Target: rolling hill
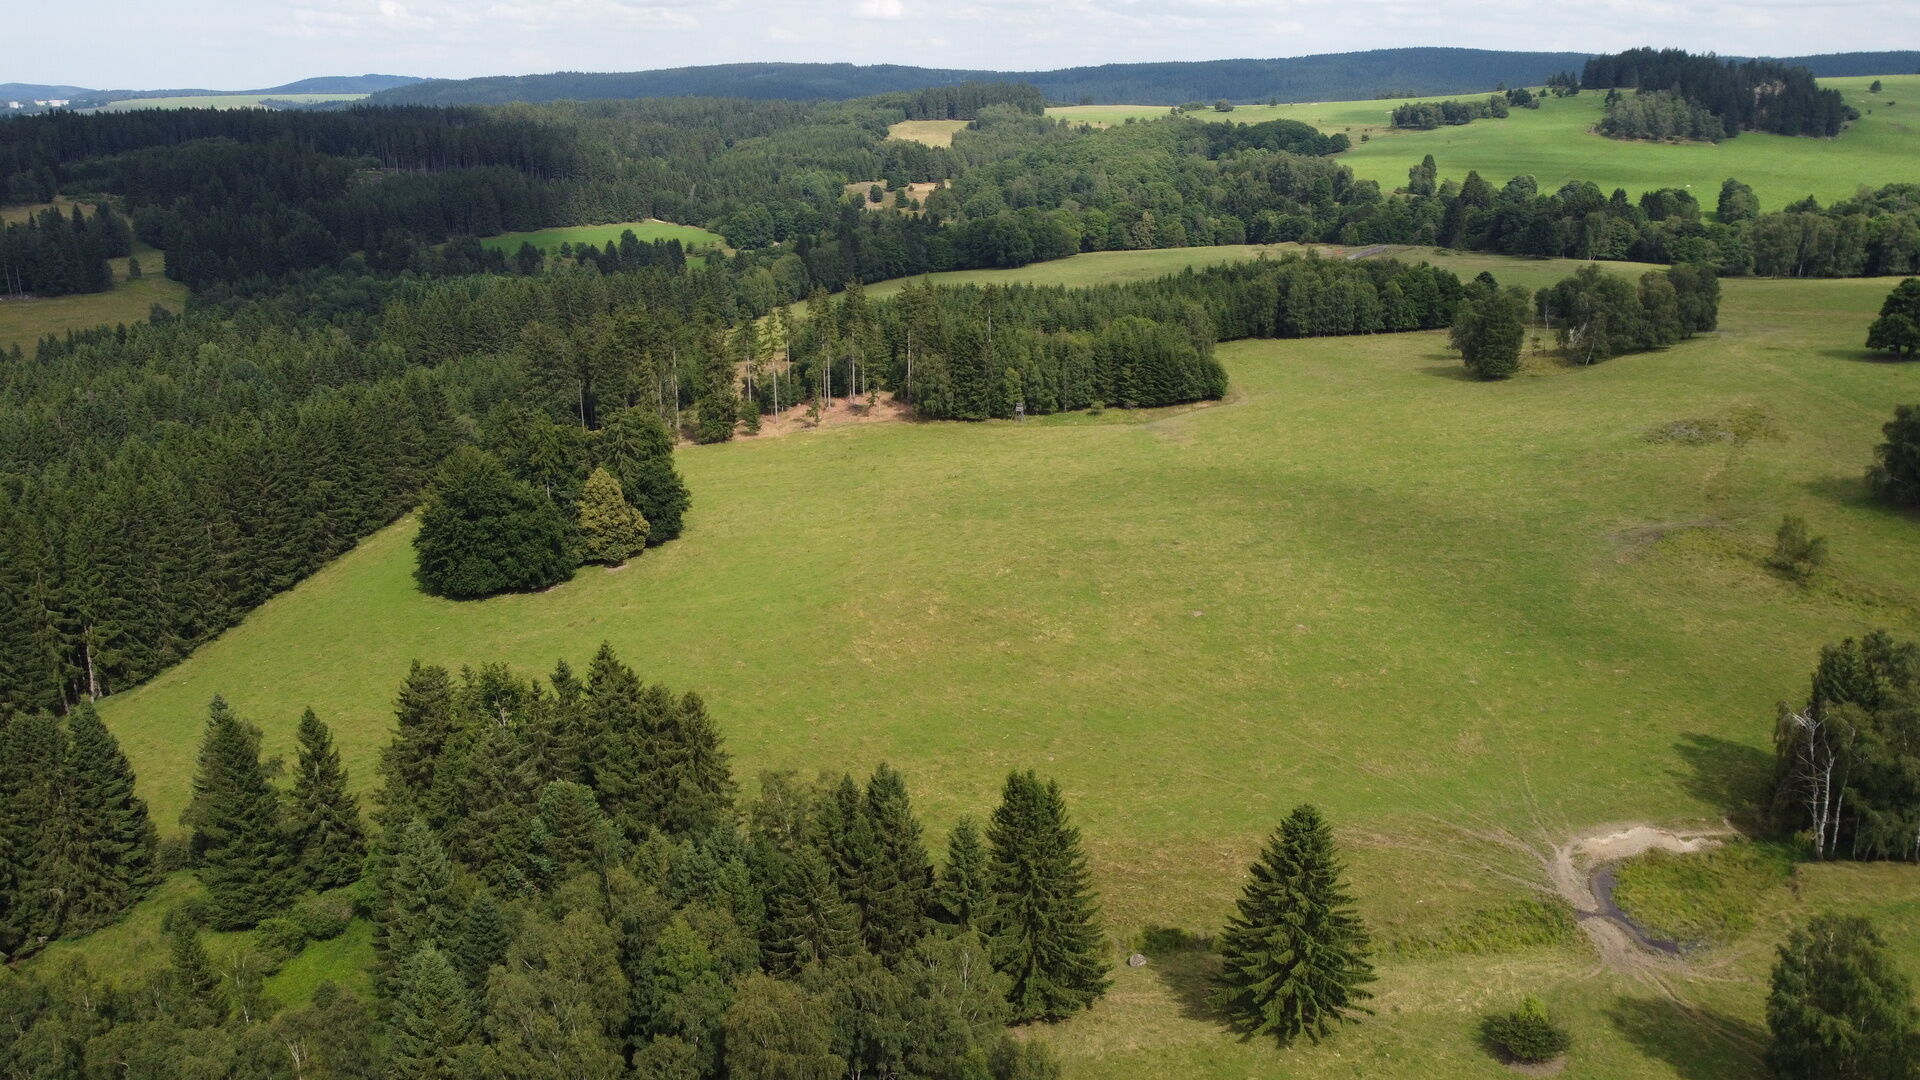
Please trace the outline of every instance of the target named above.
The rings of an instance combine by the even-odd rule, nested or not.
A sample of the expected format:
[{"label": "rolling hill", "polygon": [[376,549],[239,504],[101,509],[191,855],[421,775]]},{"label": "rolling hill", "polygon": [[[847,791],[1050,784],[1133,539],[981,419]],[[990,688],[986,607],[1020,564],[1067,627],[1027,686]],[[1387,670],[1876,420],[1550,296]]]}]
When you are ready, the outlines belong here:
[{"label": "rolling hill", "polygon": [[[1387,49],[1287,58],[1115,64],[1041,71],[1007,71],[816,63],[755,63],[712,65],[618,73],[572,72],[427,81],[377,93],[370,99],[377,104],[481,104],[674,96],[721,96],[766,99],[838,99],[972,81],[1015,81],[1037,86],[1052,102],[1097,101],[1168,105],[1197,100],[1298,102],[1424,95],[1492,89],[1496,84],[1538,85],[1555,72],[1580,69],[1590,54],[1570,52],[1522,52],[1433,47]],[[1809,67],[1816,76],[1906,73],[1920,65],[1920,50],[1783,58]]]}]

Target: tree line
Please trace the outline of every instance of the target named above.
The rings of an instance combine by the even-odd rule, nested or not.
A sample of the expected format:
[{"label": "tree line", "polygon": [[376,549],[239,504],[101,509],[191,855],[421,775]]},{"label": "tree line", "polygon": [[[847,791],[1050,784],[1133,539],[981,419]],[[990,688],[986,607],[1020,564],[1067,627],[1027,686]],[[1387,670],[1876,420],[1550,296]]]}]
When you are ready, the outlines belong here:
[{"label": "tree line", "polygon": [[[1649,93],[1662,92],[1719,120],[1723,137],[1730,138],[1745,130],[1796,136],[1834,136],[1857,115],[1837,90],[1820,88],[1807,67],[1774,60],[1723,61],[1712,55],[1696,55],[1677,49],[1640,48],[1588,58],[1580,80],[1586,88],[1629,88]],[[1604,131],[1626,137],[1660,137],[1632,126],[1639,120],[1655,118],[1651,110],[1621,109],[1627,101],[1619,101],[1610,108]]]},{"label": "tree line", "polygon": [[1647,271],[1635,284],[1592,263],[1559,282],[1534,293],[1516,285],[1501,289],[1491,274],[1482,272],[1466,289],[1450,328],[1450,339],[1468,369],[1486,380],[1510,377],[1519,369],[1528,326],[1535,321],[1554,330],[1562,358],[1584,366],[1626,353],[1661,348],[1716,328],[1721,286],[1710,268],[1682,264],[1663,271]]},{"label": "tree line", "polygon": [[127,221],[105,203],[99,203],[90,217],[76,204],[68,216],[56,208],[46,209],[0,228],[0,294],[8,297],[45,296],[100,292],[111,288],[114,280],[107,260],[131,255],[133,233]]},{"label": "tree line", "polygon": [[[81,968],[53,966],[45,977],[0,974],[0,1000],[10,1005],[0,1061],[37,1060],[48,1078],[132,1069],[142,1075],[235,1070],[258,1077],[642,1076],[764,1078],[863,1076],[1043,1080],[1059,1075],[1043,1045],[1008,1037],[1006,1024],[1063,1018],[1091,1006],[1108,988],[1111,959],[1080,841],[1058,785],[1016,770],[984,825],[963,817],[937,866],[901,775],[882,763],[866,778],[763,774],[755,801],[739,804],[727,752],[700,696],[646,683],[604,646],[580,675],[563,662],[543,684],[492,665],[455,673],[416,662],[396,696],[396,735],[382,754],[373,830],[366,827],[325,725],[309,711],[300,721],[298,759],[286,790],[272,782],[256,729],[219,698],[210,707],[181,842],[158,857],[192,871],[204,891],[168,912],[170,963],[112,988]],[[374,1001],[323,986],[306,1005],[287,1010],[263,992],[263,979],[309,941],[337,936],[356,915],[372,922]],[[72,723],[76,763],[116,763],[119,790],[131,787],[124,761],[89,710]],[[31,787],[32,799],[6,802],[8,835],[46,829],[61,813]],[[48,741],[49,718],[14,716],[0,732],[11,749]],[[215,964],[201,935],[205,929],[254,931],[244,945]],[[8,921],[44,917],[38,893],[4,892]],[[8,757],[0,766],[11,789],[33,782],[34,757]],[[124,912],[128,896],[79,894],[76,907]],[[153,856],[153,833],[135,799],[134,845]],[[81,1001],[66,996],[79,987],[102,991]]]},{"label": "tree line", "polygon": [[1458,126],[1467,124],[1477,119],[1503,119],[1508,116],[1510,99],[1507,94],[1495,94],[1484,100],[1453,100],[1405,103],[1397,106],[1390,113],[1390,126],[1401,129],[1428,130],[1443,126]]}]

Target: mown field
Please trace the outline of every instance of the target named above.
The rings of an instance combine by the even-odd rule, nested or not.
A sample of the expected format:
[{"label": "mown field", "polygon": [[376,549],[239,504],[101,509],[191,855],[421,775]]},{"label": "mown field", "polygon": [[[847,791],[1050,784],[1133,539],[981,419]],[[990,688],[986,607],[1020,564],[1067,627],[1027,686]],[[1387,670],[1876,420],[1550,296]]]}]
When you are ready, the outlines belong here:
[{"label": "mown field", "polygon": [[135,245],[144,276],[137,280],[128,278],[128,258],[109,260],[116,283],[113,289],[100,293],[20,300],[0,299],[0,351],[17,344],[30,354],[36,342],[46,334],[63,335],[68,332],[121,323],[129,324],[146,319],[155,303],[177,312],[184,309],[187,287],[164,277],[165,259],[161,251],[141,245]]},{"label": "mown field", "polygon": [[531,231],[504,233],[481,239],[482,246],[514,253],[524,243],[530,243],[543,251],[554,252],[563,244],[591,244],[600,248],[610,241],[617,244],[623,233],[631,230],[641,242],[662,241],[676,239],[688,248],[723,242],[719,235],[698,227],[653,220],[612,224],[560,227]]},{"label": "mown field", "polygon": [[222,109],[255,108],[269,108],[268,102],[282,101],[309,104],[360,100],[368,96],[362,92],[341,94],[220,94],[124,99],[81,112],[115,112],[145,109],[211,108]]},{"label": "mown field", "polygon": [[[1152,926],[1210,933],[1230,909],[1244,864],[1268,828],[1301,799],[1329,812],[1350,855],[1362,910],[1385,943],[1376,1019],[1321,1046],[1281,1053],[1228,1038],[1199,1002],[1208,958],[1186,951],[1120,970],[1114,992],[1086,1016],[1040,1033],[1063,1048],[1072,1077],[1506,1076],[1472,1041],[1475,1015],[1534,991],[1567,1020],[1578,1042],[1567,1077],[1757,1077],[1765,969],[1786,920],[1826,906],[1873,912],[1920,976],[1920,878],[1911,867],[1811,867],[1767,896],[1750,932],[1652,983],[1599,970],[1584,940],[1509,949],[1462,945],[1458,927],[1497,914],[1546,884],[1535,852],[1599,823],[1712,821],[1742,812],[1766,774],[1773,702],[1800,694],[1819,645],[1878,626],[1920,635],[1920,521],[1866,501],[1859,478],[1894,403],[1920,401],[1920,365],[1877,362],[1859,344],[1889,281],[1727,281],[1719,335],[1577,371],[1544,362],[1507,384],[1466,381],[1440,333],[1223,345],[1233,393],[1216,406],[974,424],[870,424],[682,451],[679,461],[696,498],[685,536],[614,573],[594,568],[546,593],[459,604],[421,596],[411,580],[410,521],[382,532],[151,684],[103,703],[164,828],[183,806],[206,701],[219,692],[264,728],[267,752],[291,755],[293,724],[308,704],[333,725],[358,784],[369,787],[395,689],[411,657],[453,665],[501,660],[535,674],[609,641],[649,677],[705,693],[748,785],[760,769],[901,767],[937,842],[958,814],[989,812],[1006,770],[1031,766],[1061,781],[1089,848],[1119,958]],[[1831,566],[1806,587],[1777,578],[1762,561],[1780,515],[1798,512],[1831,541]],[[1121,280],[1133,258],[1163,270],[1222,248],[1078,258],[1013,273],[1053,280]],[[1661,424],[1759,413],[1772,436],[1691,447],[1647,438]],[[1448,266],[1533,285],[1571,272],[1572,263],[1448,255]],[[140,950],[132,928],[80,943],[92,955],[120,958]],[[307,964],[351,966],[351,941]]]},{"label": "mown field", "polygon": [[943,147],[951,145],[954,133],[966,127],[970,121],[962,120],[909,120],[894,124],[889,130],[889,138],[921,142],[931,146]]},{"label": "mown field", "polygon": [[[1205,113],[1203,119],[1251,123],[1276,118],[1300,120],[1327,132],[1347,132],[1356,145],[1340,157],[1360,178],[1377,180],[1386,190],[1405,185],[1408,169],[1432,153],[1442,177],[1460,179],[1473,169],[1497,185],[1516,175],[1533,174],[1542,190],[1552,190],[1573,179],[1591,180],[1607,192],[1618,186],[1632,194],[1663,187],[1689,186],[1710,212],[1722,181],[1731,176],[1751,185],[1767,211],[1812,194],[1824,204],[1853,194],[1859,186],[1915,181],[1920,153],[1920,75],[1883,75],[1883,93],[1869,95],[1870,77],[1823,79],[1820,84],[1840,89],[1863,117],[1835,140],[1796,138],[1748,133],[1718,144],[1661,144],[1607,139],[1590,131],[1604,113],[1603,95],[1588,92],[1566,99],[1548,98],[1539,110],[1513,109],[1509,118],[1427,131],[1394,131],[1385,125],[1399,99],[1238,107],[1229,114]],[[1049,110],[1050,115],[1108,124],[1166,115],[1165,107],[1117,106],[1073,107]]]}]

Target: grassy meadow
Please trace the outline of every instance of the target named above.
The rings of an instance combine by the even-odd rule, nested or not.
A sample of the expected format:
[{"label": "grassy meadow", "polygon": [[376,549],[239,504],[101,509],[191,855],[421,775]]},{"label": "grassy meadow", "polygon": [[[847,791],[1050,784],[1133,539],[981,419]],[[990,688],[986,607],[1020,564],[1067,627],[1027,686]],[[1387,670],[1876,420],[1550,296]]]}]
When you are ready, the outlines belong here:
[{"label": "grassy meadow", "polygon": [[969,120],[909,120],[894,124],[889,130],[889,138],[920,142],[930,146],[941,147],[950,146],[955,132],[967,127]]},{"label": "grassy meadow", "polygon": [[116,285],[107,292],[20,300],[0,299],[0,351],[17,344],[30,353],[42,336],[122,323],[129,324],[145,320],[156,302],[177,313],[184,308],[187,292],[185,285],[164,277],[165,257],[159,250],[137,244],[135,256],[143,267],[140,280],[127,277],[129,258],[109,259]]},{"label": "grassy meadow", "polygon": [[[311,704],[333,727],[357,785],[366,790],[407,662],[507,662],[530,674],[585,660],[606,639],[647,677],[704,693],[750,791],[759,770],[901,767],[936,846],[958,815],[989,813],[1007,769],[1032,767],[1059,780],[1084,834],[1118,959],[1155,926],[1210,934],[1230,910],[1245,864],[1268,829],[1302,799],[1328,811],[1347,850],[1362,910],[1384,944],[1374,1021],[1285,1054],[1227,1037],[1201,1004],[1209,957],[1179,950],[1118,971],[1115,991],[1085,1016],[1035,1034],[1059,1044],[1072,1077],[1498,1077],[1507,1073],[1473,1044],[1474,1017],[1535,992],[1574,1030],[1569,1077],[1757,1077],[1765,970],[1786,921],[1829,906],[1876,913],[1908,969],[1920,977],[1920,875],[1905,866],[1803,866],[1791,886],[1769,887],[1733,940],[1649,980],[1599,969],[1583,937],[1564,945],[1395,951],[1543,889],[1542,853],[1575,831],[1614,821],[1707,822],[1740,815],[1768,771],[1773,702],[1801,694],[1819,645],[1876,627],[1920,635],[1920,521],[1867,501],[1859,479],[1894,403],[1920,401],[1920,365],[1878,362],[1859,345],[1890,281],[1728,281],[1719,334],[1577,371],[1540,358],[1509,383],[1468,381],[1439,333],[1224,344],[1231,396],[1210,406],[997,422],[869,424],[682,450],[678,460],[695,497],[685,536],[615,572],[593,567],[548,592],[460,603],[423,596],[412,583],[411,520],[386,529],[146,686],[102,702],[164,830],[177,827],[208,699],[218,692],[264,729],[267,753],[291,756],[299,710]],[[1196,249],[1083,256],[1001,275],[1054,282],[1127,280],[1245,251]],[[1763,561],[1781,514],[1801,513],[1832,546],[1831,564],[1806,586],[1781,579]],[[1438,255],[1457,272],[1538,286],[1572,271],[1570,262]],[[1752,440],[1690,446],[1649,436],[1674,421],[1759,417]],[[346,939],[294,963],[325,971],[358,955]],[[101,957],[125,955],[119,927],[71,946]],[[304,966],[279,989],[298,997]]]},{"label": "grassy meadow", "polygon": [[550,253],[557,250],[562,244],[603,246],[610,241],[617,245],[623,233],[631,230],[641,242],[663,241],[677,239],[687,248],[723,243],[719,235],[698,227],[655,220],[646,220],[602,225],[567,226],[530,231],[504,233],[481,239],[482,246],[504,251],[510,254],[517,251],[523,243],[530,243],[537,248]]},{"label": "grassy meadow", "polygon": [[[1887,75],[1880,95],[1868,94],[1872,77],[1822,79],[1820,84],[1841,90],[1863,117],[1833,141],[1747,133],[1718,144],[1666,144],[1608,139],[1590,131],[1604,113],[1604,94],[1588,92],[1566,99],[1547,98],[1538,110],[1512,109],[1509,118],[1425,131],[1394,131],[1386,126],[1391,108],[1405,100],[1438,100],[1442,97],[1237,107],[1231,114],[1204,113],[1203,119],[1250,123],[1282,118],[1306,122],[1325,132],[1347,132],[1355,145],[1340,157],[1361,179],[1373,179],[1389,190],[1406,185],[1407,170],[1432,153],[1442,178],[1460,179],[1473,169],[1497,185],[1516,175],[1533,174],[1544,192],[1575,179],[1591,180],[1607,192],[1619,186],[1634,194],[1660,187],[1689,187],[1711,212],[1722,180],[1732,176],[1752,186],[1765,209],[1774,210],[1810,194],[1825,203],[1853,195],[1857,187],[1915,181],[1920,152],[1920,75]],[[1114,105],[1055,108],[1048,114],[1079,121],[1110,124],[1167,115],[1164,107]]]}]

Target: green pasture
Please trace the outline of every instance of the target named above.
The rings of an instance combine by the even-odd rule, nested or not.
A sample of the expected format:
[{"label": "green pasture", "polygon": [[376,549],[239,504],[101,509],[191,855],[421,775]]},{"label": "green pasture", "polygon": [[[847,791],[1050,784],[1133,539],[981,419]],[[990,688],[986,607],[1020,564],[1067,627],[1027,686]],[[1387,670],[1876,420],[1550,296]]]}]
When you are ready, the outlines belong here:
[{"label": "green pasture", "polygon": [[[1666,144],[1608,139],[1591,131],[1604,112],[1603,95],[1587,92],[1568,99],[1547,98],[1538,110],[1514,108],[1508,118],[1426,131],[1394,131],[1384,125],[1399,99],[1238,107],[1229,114],[1203,113],[1205,119],[1249,123],[1278,118],[1301,120],[1327,132],[1347,132],[1355,145],[1340,157],[1360,178],[1376,180],[1388,191],[1406,184],[1408,170],[1432,153],[1442,178],[1461,179],[1472,169],[1499,186],[1515,175],[1532,174],[1545,192],[1574,179],[1590,180],[1606,191],[1623,187],[1631,194],[1663,187],[1689,187],[1711,213],[1722,181],[1731,176],[1752,186],[1767,211],[1812,194],[1824,204],[1853,195],[1858,187],[1920,181],[1920,75],[1882,75],[1883,93],[1869,94],[1872,77],[1822,79],[1821,84],[1840,89],[1863,116],[1836,139],[1811,139],[1748,133],[1718,144]],[[1166,115],[1164,107],[1088,106],[1049,110],[1050,115],[1107,124]]]},{"label": "green pasture", "polygon": [[63,335],[70,331],[145,320],[156,302],[177,313],[184,308],[187,292],[185,285],[166,278],[164,253],[137,243],[135,256],[141,263],[143,276],[137,280],[127,278],[128,258],[109,260],[116,283],[113,289],[100,293],[18,300],[0,299],[0,351],[17,344],[29,353],[45,334]]},{"label": "green pasture", "polygon": [[955,132],[967,127],[969,120],[910,120],[893,124],[889,130],[889,138],[921,142],[929,146],[942,147],[950,146]]},{"label": "green pasture", "polygon": [[[264,729],[266,752],[290,756],[299,711],[310,704],[332,725],[357,786],[368,789],[407,662],[507,662],[530,674],[585,660],[603,639],[649,677],[704,693],[749,788],[761,769],[901,767],[936,845],[958,814],[987,814],[1007,769],[1031,767],[1060,780],[1087,844],[1119,958],[1155,925],[1210,933],[1228,912],[1251,852],[1291,805],[1311,799],[1337,823],[1365,915],[1384,942],[1430,936],[1545,887],[1540,854],[1567,835],[1603,823],[1737,820],[1767,774],[1774,702],[1801,693],[1819,645],[1878,626],[1920,635],[1920,520],[1867,501],[1859,478],[1894,403],[1920,401],[1920,365],[1879,362],[1859,346],[1890,281],[1727,281],[1719,334],[1576,371],[1535,356],[1523,377],[1495,385],[1466,380],[1440,333],[1224,344],[1231,396],[1210,406],[983,423],[866,424],[682,450],[678,460],[695,497],[685,536],[614,572],[592,567],[553,591],[462,603],[423,597],[412,582],[411,520],[386,529],[148,685],[102,702],[164,830],[178,827],[207,700],[218,692]],[[1920,974],[1920,878],[1911,866],[1815,866],[1766,896],[1744,934],[1665,979],[1685,1008],[1643,980],[1599,971],[1585,943],[1382,959],[1377,1018],[1320,1046],[1282,1053],[1227,1037],[1199,1002],[1210,960],[1202,953],[1156,955],[1083,1018],[1039,1033],[1066,1053],[1070,1077],[1499,1077],[1507,1073],[1472,1044],[1474,1017],[1538,992],[1575,1032],[1569,1077],[1757,1077],[1765,969],[1787,921],[1830,906],[1876,913],[1911,971]],[[1831,564],[1805,586],[1775,576],[1763,559],[1781,514],[1801,513],[1832,546]],[[1164,271],[1223,249],[1085,256],[1003,275],[1054,281],[1124,280],[1135,260]],[[1774,434],[1743,443],[1686,446],[1647,437],[1663,424],[1759,411]],[[1571,262],[1443,255],[1454,270],[1537,286],[1572,271]],[[352,952],[349,939],[311,962],[323,970]]]},{"label": "green pasture", "polygon": [[341,94],[216,94],[125,99],[81,111],[88,112],[116,112],[148,109],[214,108],[219,109],[271,108],[270,102],[280,101],[307,104],[361,100],[368,95],[362,93]]},{"label": "green pasture", "polygon": [[618,243],[623,233],[631,230],[641,242],[678,240],[687,248],[723,243],[719,235],[698,227],[653,220],[611,224],[560,227],[529,231],[504,233],[481,239],[482,246],[504,251],[510,254],[517,251],[525,242],[547,252],[555,251],[563,244],[588,244],[602,248],[609,242]]}]

